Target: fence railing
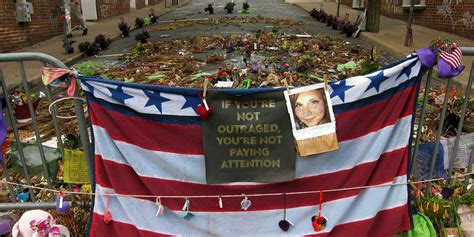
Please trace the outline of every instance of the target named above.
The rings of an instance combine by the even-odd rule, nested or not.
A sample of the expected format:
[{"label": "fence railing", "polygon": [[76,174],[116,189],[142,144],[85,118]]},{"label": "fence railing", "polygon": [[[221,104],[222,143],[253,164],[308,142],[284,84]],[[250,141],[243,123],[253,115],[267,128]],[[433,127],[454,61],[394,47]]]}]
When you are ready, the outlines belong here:
[{"label": "fence railing", "polygon": [[[31,120],[39,153],[41,160],[44,174],[47,184],[49,190],[53,189],[51,176],[43,145],[43,141],[38,127],[38,123],[32,99],[32,95],[26,74],[24,64],[25,61],[40,61],[44,67],[49,66],[59,68],[69,68],[64,64],[54,57],[41,53],[9,53],[5,54],[0,54],[0,62],[17,62],[21,80],[21,84],[26,95],[28,107],[31,116]],[[32,184],[25,156],[13,111],[13,106],[10,101],[8,87],[3,72],[0,67],[0,78],[2,90],[6,103],[6,109],[5,113],[8,123],[14,134],[15,140],[15,144],[20,160],[24,177],[27,185],[31,186]],[[93,181],[93,171],[92,152],[82,102],[75,99],[74,104],[74,109],[77,119],[82,148],[87,162],[90,180]],[[15,192],[12,187],[8,185],[11,203],[0,203],[0,210],[46,208],[55,208],[55,194],[50,191],[50,202],[39,202],[36,200],[34,190],[30,188],[29,193],[32,202],[18,202],[16,196]],[[57,140],[57,146],[60,152],[60,158],[64,158],[64,146],[56,113],[56,106],[54,105],[51,110],[51,118]],[[45,86],[43,89],[50,105],[52,102],[54,93],[51,87]],[[3,158],[3,170],[6,181],[10,182],[10,177]],[[75,96],[80,96],[78,89]]]},{"label": "fence railing", "polygon": [[[454,163],[457,157],[460,138],[462,133],[462,129],[464,125],[465,117],[469,102],[472,86],[472,82],[474,79],[474,62],[472,62],[470,69],[470,74],[464,94],[465,98],[463,104],[459,122],[456,131],[456,136],[453,148],[452,157],[449,158],[449,163],[447,175],[447,185],[452,184],[452,179]],[[433,78],[433,73],[434,69],[430,68],[427,74],[426,83],[424,89],[424,95],[417,126],[414,146],[410,155],[410,178],[415,170],[416,163],[419,153],[419,148],[423,127],[426,117],[426,108]],[[437,129],[435,143],[434,151],[431,158],[428,179],[433,178],[433,172],[435,168],[435,165],[439,150],[440,141],[444,126],[445,123],[448,104],[453,78],[449,78],[445,80],[446,82],[443,103]],[[464,56],[474,56],[474,47],[461,47]],[[431,186],[431,182],[428,182],[425,191],[426,196],[430,194]],[[472,151],[467,170],[469,174],[472,170]],[[464,187],[467,187],[470,177],[466,176],[464,182]],[[470,150],[474,149],[472,146]]]},{"label": "fence railing", "polygon": [[[0,54],[0,62],[17,62],[21,78],[22,85],[27,97],[27,101],[32,120],[35,136],[41,159],[44,174],[47,180],[47,185],[49,189],[53,189],[51,176],[46,157],[42,145],[42,138],[38,128],[38,122],[36,117],[24,65],[24,61],[38,61],[42,62],[43,66],[49,66],[61,68],[68,68],[64,64],[55,58],[45,54],[39,53],[8,53],[6,54]],[[9,99],[9,93],[2,70],[0,69],[0,77],[1,85],[6,104],[6,117],[8,120],[10,129],[14,134],[16,145],[22,166],[22,171],[28,185],[32,185],[31,178],[27,166],[25,157],[11,103]],[[84,157],[87,162],[90,181],[94,182],[92,153],[88,130],[83,108],[82,101],[75,100],[74,105]],[[417,119],[418,122],[412,152],[410,155],[410,177],[412,174],[416,164],[422,131],[426,115],[426,109],[428,101],[428,95],[433,79],[433,69],[430,69],[427,74],[425,82],[425,92],[419,115]],[[15,191],[9,184],[10,203],[0,203],[0,210],[23,209],[32,209],[36,208],[45,209],[55,207],[55,195],[51,192],[51,200],[48,202],[40,202],[36,200],[34,190],[30,189],[31,202],[19,202],[16,197]],[[450,160],[447,176],[448,183],[450,184],[455,160],[457,155],[457,151],[471,92],[472,82],[474,79],[473,63],[470,68],[470,75],[464,95],[466,96],[462,109],[460,120],[457,129],[456,139],[453,150],[453,156]],[[449,94],[453,78],[445,79],[446,86],[446,90],[436,135],[434,153],[431,159],[428,179],[432,179],[444,123],[446,118]],[[57,139],[57,146],[60,150],[61,158],[64,158],[64,149],[55,106],[53,106],[51,116],[52,123],[54,127],[54,132]],[[50,105],[52,101],[54,91],[48,86],[43,87]],[[474,47],[464,48],[462,50],[464,55],[474,55]],[[11,181],[4,163],[3,170],[6,181]],[[467,172],[471,173],[472,159],[471,157]],[[465,178],[465,186],[468,183],[469,177]],[[431,183],[428,183],[427,193],[429,192]],[[78,89],[75,96],[80,96]]]}]

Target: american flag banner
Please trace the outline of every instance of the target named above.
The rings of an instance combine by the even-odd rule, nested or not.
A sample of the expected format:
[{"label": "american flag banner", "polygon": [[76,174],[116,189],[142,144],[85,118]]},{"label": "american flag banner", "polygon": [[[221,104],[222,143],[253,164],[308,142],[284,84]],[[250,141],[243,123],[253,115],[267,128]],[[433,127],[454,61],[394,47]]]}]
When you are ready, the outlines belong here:
[{"label": "american flag banner", "polygon": [[[201,121],[196,112],[197,105],[201,103],[198,90],[128,83],[81,76],[81,85],[86,94],[93,134],[95,159],[95,194],[90,236],[159,236],[163,235],[224,236],[255,236],[304,235],[327,236],[389,236],[410,228],[410,220],[407,185],[389,185],[359,189],[349,189],[353,187],[406,183],[410,136],[419,80],[422,70],[418,57],[408,57],[367,75],[329,83],[329,91],[336,120],[336,129],[340,148],[335,151],[303,158],[296,158],[296,178],[292,181],[266,184],[249,182],[230,183],[215,185],[206,184],[206,174],[202,138]],[[320,190],[324,192],[321,208],[323,216],[327,217],[327,225],[323,230],[315,232],[310,219],[320,210]],[[286,219],[294,224],[286,233],[277,224],[282,218],[286,210]],[[183,206],[187,199],[193,218],[184,218]],[[229,90],[229,93],[259,93],[261,89]],[[246,194],[252,205],[245,211],[240,205]],[[164,206],[164,214],[159,216],[157,200]],[[324,190],[349,188],[329,193]],[[222,209],[218,204],[220,196],[222,201]]]},{"label": "american flag banner", "polygon": [[451,52],[448,52],[441,49],[439,51],[440,57],[446,61],[451,67],[456,69],[457,68],[461,65],[462,61],[462,52],[461,50],[457,45],[453,43],[453,48]]}]

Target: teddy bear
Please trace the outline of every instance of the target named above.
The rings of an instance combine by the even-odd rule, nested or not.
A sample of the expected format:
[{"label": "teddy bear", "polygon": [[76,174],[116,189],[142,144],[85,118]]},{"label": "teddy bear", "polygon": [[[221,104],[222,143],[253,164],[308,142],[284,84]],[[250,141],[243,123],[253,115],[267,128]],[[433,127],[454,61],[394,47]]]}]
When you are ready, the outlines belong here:
[{"label": "teddy bear", "polygon": [[12,232],[12,237],[70,237],[70,232],[65,226],[56,224],[54,219],[48,212],[41,210],[31,210],[24,213],[19,220],[13,227]]}]

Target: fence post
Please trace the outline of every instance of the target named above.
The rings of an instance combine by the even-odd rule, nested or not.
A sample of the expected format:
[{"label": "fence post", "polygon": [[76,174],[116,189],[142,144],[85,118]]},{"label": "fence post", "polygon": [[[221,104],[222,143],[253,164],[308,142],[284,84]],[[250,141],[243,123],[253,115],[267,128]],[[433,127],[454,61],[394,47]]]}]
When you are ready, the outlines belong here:
[{"label": "fence post", "polygon": [[[451,86],[452,82],[452,78],[448,78],[447,80],[448,80],[446,87],[445,96],[440,119],[437,132],[434,151],[431,161],[428,179],[431,179],[433,174],[434,167],[436,162],[440,141],[440,139],[446,115],[448,101],[449,97],[449,93]],[[427,182],[427,187],[425,191],[425,195],[427,196],[430,194],[431,186],[431,182]]]},{"label": "fence post", "polygon": [[473,66],[474,68],[474,61],[471,66],[471,71],[470,75],[465,94],[465,97],[460,118],[457,129],[457,132],[453,149],[452,157],[450,157],[448,172],[448,178],[446,184],[447,186],[451,185],[452,180],[451,180],[454,163],[456,159],[458,151],[459,142],[462,131],[462,129],[464,122],[466,111],[469,104],[469,100],[472,87],[472,82],[474,75]]}]

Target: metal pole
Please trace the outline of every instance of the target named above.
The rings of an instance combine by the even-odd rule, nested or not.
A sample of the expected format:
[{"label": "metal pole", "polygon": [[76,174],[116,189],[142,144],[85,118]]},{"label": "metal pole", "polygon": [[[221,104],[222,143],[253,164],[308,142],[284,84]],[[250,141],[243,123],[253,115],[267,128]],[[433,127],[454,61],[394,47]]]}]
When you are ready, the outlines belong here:
[{"label": "metal pole", "polygon": [[34,52],[22,52],[20,53],[10,53],[0,54],[0,62],[5,62],[26,61],[39,61],[47,63],[55,67],[67,69],[69,68],[62,62],[55,58],[50,55],[42,53]]},{"label": "metal pole", "polygon": [[62,0],[63,8],[62,6],[64,16],[63,23],[63,39],[64,43],[63,46],[65,51],[65,55],[69,53],[69,46],[70,48],[69,41],[67,35],[69,34],[68,31],[67,14],[68,0]]},{"label": "metal pole", "polygon": [[337,13],[336,14],[338,18],[340,15],[340,1],[342,0],[337,0]]},{"label": "metal pole", "polygon": [[[52,189],[51,177],[50,176],[48,165],[45,155],[42,143],[42,139],[38,129],[36,118],[35,109],[33,106],[33,102],[31,100],[29,88],[27,80],[24,66],[23,61],[19,61],[18,63],[19,65],[21,78],[26,95],[29,109],[31,118],[32,118],[32,124],[34,129],[36,140],[38,144],[39,151],[40,155],[43,165],[44,175],[45,175],[47,179],[48,189]],[[51,190],[50,192],[51,196],[51,200],[55,200],[54,194]]]},{"label": "metal pole", "polygon": [[414,1],[416,0],[410,0],[410,8],[409,17],[407,25],[407,31],[405,41],[405,46],[409,46],[412,45],[413,37],[412,27],[414,15],[414,8],[415,4]]},{"label": "metal pole", "polygon": [[421,137],[422,129],[426,113],[426,105],[428,101],[428,95],[430,90],[431,85],[433,68],[430,68],[428,72],[425,89],[422,106],[421,109],[420,118],[417,131],[414,149],[412,155],[411,153],[410,166],[410,173],[409,175],[413,174],[415,168],[419,145]]},{"label": "metal pole", "polygon": [[462,51],[463,55],[470,56],[474,56],[474,47],[460,47]]},{"label": "metal pole", "polygon": [[[75,100],[74,101],[75,112],[77,116],[78,124],[81,140],[82,145],[84,153],[84,158],[86,159],[90,181],[92,182],[94,175],[93,171],[92,152],[90,144],[89,135],[88,131],[87,130],[86,122],[83,109],[82,102],[83,101]],[[73,95],[80,98],[80,93],[78,88]],[[74,83],[76,83],[75,80]]]},{"label": "metal pole", "polygon": [[55,209],[56,204],[54,203],[56,202],[38,202],[34,203],[30,202],[26,202],[24,203],[2,203],[0,206],[0,211],[6,211],[15,209],[19,210],[19,209],[23,210],[42,209]]},{"label": "metal pole", "polygon": [[[56,105],[54,105],[51,110],[52,121],[57,139],[57,147],[59,150],[61,155],[61,159],[64,161],[65,156],[64,155],[64,146],[62,140],[58,122],[56,114]],[[49,86],[45,86],[45,91],[48,99],[48,103],[51,104],[52,102],[52,94],[51,87]],[[72,201],[75,201],[75,196],[76,195],[72,194]],[[72,191],[72,185],[68,184],[69,189]],[[48,66],[47,65],[44,61],[43,64],[46,68]]]},{"label": "metal pole", "polygon": [[[14,117],[13,116],[13,110],[11,105],[8,99],[8,91],[4,78],[3,72],[0,68],[0,79],[2,84],[2,88],[3,92],[6,97],[8,118],[14,134],[16,144],[16,148],[20,157],[20,161],[22,165],[23,173],[26,179],[26,183],[30,186],[32,185],[31,180],[27,166],[25,157],[23,151],[23,147],[19,138],[19,134],[16,126],[16,122]],[[36,200],[34,191],[31,188],[29,191],[30,197],[32,201]]]},{"label": "metal pole", "polygon": [[[470,148],[471,152],[470,154],[469,165],[467,169],[467,173],[471,173],[472,171],[472,165],[474,153],[474,146],[471,146]],[[467,187],[469,183],[471,175],[467,175],[469,176],[465,176],[464,185],[464,191],[468,190],[467,189]]]},{"label": "metal pole", "polygon": [[474,61],[471,66],[471,71],[465,94],[465,97],[462,109],[460,120],[458,124],[456,137],[453,149],[452,157],[450,157],[449,167],[448,172],[448,178],[446,183],[448,186],[451,185],[452,181],[451,179],[453,167],[457,156],[460,137],[462,133],[462,129],[464,122],[466,112],[469,102],[470,95],[471,91],[472,81],[474,77],[474,71],[473,69],[474,65]]},{"label": "metal pole", "polygon": [[[52,121],[57,139],[57,147],[60,149],[61,157],[64,158],[64,148],[63,143],[61,138],[61,134],[56,114],[56,105],[54,105],[51,110]],[[45,86],[45,91],[48,99],[48,103],[51,104],[52,102],[52,98],[51,87],[49,86]],[[44,61],[44,66],[47,67],[47,65]]]},{"label": "metal pole", "polygon": [[[11,181],[6,164],[5,159],[6,159],[4,156],[2,160],[3,174],[7,182],[11,182]],[[14,191],[10,184],[9,186],[8,184],[8,188],[10,196],[10,200],[13,204],[14,203],[16,202],[16,196]]]},{"label": "metal pole", "polygon": [[[449,97],[449,93],[451,86],[452,82],[452,78],[448,78],[443,106],[442,109],[441,116],[438,127],[437,134],[435,142],[435,146],[433,155],[431,161],[430,169],[428,179],[431,179],[433,174],[434,166],[436,162],[439,147],[440,139],[446,115],[448,101]],[[427,187],[425,191],[425,195],[427,196],[430,194],[431,186],[431,182],[427,182]]]}]

